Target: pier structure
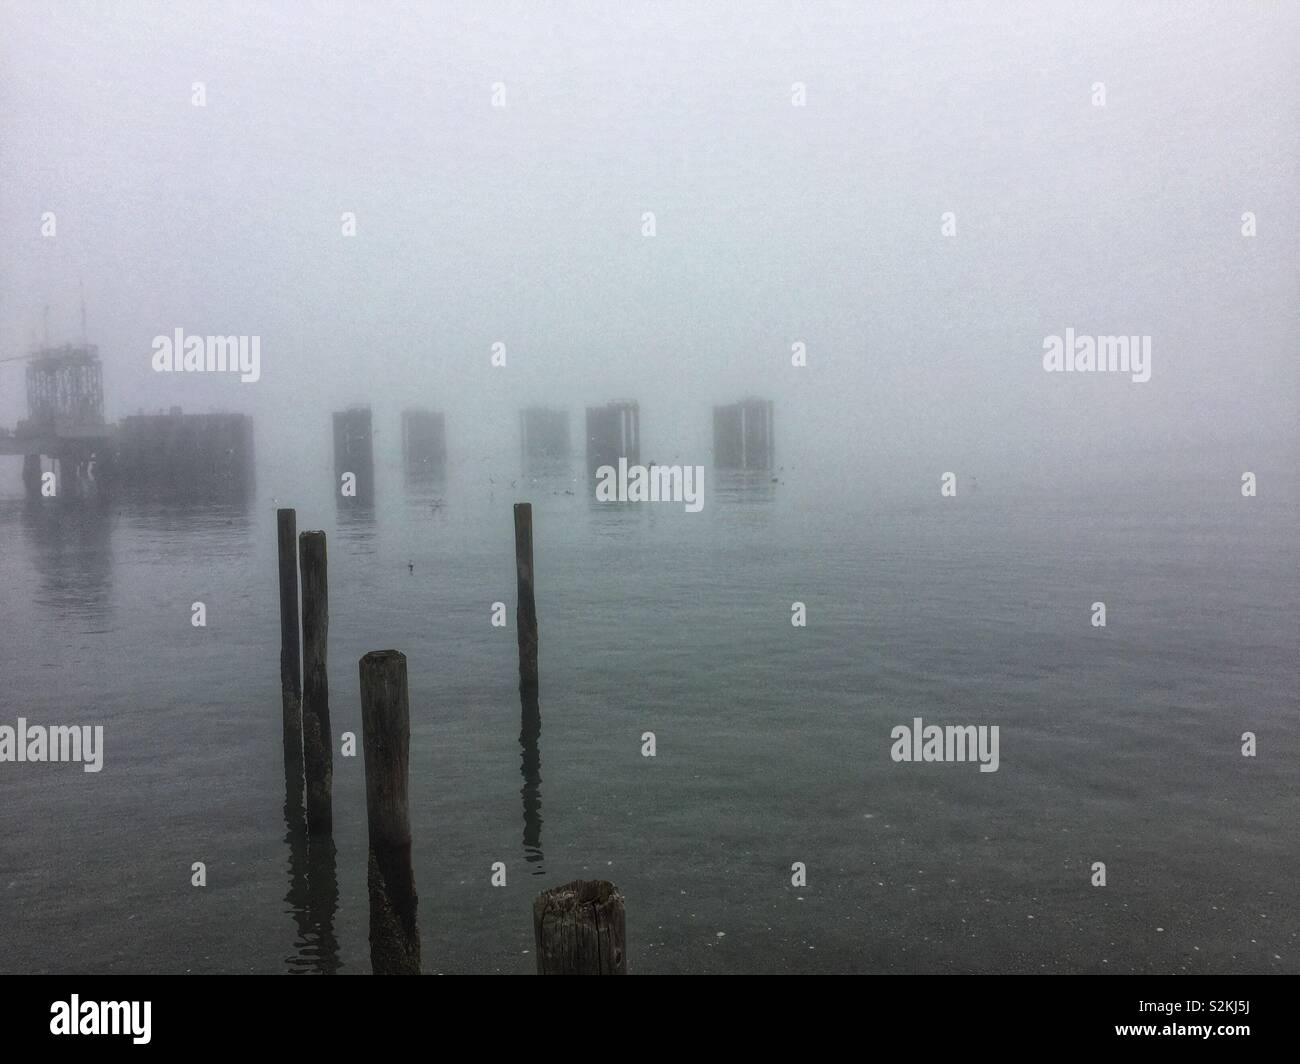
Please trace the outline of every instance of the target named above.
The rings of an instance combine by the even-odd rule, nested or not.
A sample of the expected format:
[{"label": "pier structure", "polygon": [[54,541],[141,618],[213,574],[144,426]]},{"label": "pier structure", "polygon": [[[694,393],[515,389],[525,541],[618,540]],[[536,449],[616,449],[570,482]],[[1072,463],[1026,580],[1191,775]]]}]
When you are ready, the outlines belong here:
[{"label": "pier structure", "polygon": [[520,411],[521,427],[521,454],[524,470],[565,462],[570,457],[569,411],[537,407],[530,407]]},{"label": "pier structure", "polygon": [[616,400],[597,407],[588,407],[586,411],[587,463],[589,470],[593,473],[603,465],[617,467],[620,457],[626,458],[629,466],[640,462],[640,438],[639,403],[634,400]]},{"label": "pier structure", "polygon": [[[96,347],[87,343],[43,347],[26,356],[27,414],[12,431],[0,426],[0,455],[23,456],[23,481],[29,495],[41,494],[45,459],[57,464],[58,494],[78,494],[118,483],[184,497],[246,491],[254,481],[253,419],[241,414],[185,414],[176,406],[170,412],[126,417],[119,426],[105,423],[102,370]],[[770,471],[774,468],[773,401],[748,398],[713,408],[713,459],[719,470]],[[375,498],[372,411],[363,404],[333,413],[334,489],[341,504],[369,507]],[[639,402],[627,398],[585,408],[586,458],[590,473],[625,459],[629,466],[641,463]],[[444,412],[414,407],[401,412],[403,465],[409,480],[445,478],[447,461],[446,420]],[[520,410],[521,456],[525,470],[566,462],[570,455],[569,411],[536,406]],[[353,474],[355,486],[345,493],[344,474]]]},{"label": "pier structure", "polygon": [[[335,466],[334,491],[340,504],[364,506],[374,503],[374,476],[372,418],[371,409],[367,406],[354,406],[333,414],[333,434]],[[355,477],[355,495],[343,494],[343,477],[349,473]]]},{"label": "pier structure", "polygon": [[736,470],[770,470],[774,468],[773,423],[773,401],[749,398],[738,402],[713,408],[714,443],[713,448],[714,466],[719,469]]},{"label": "pier structure", "polygon": [[446,444],[445,417],[444,413],[421,408],[411,408],[402,411],[402,443],[403,465],[408,479],[415,480],[442,479],[446,474]]},{"label": "pier structure", "polygon": [[167,413],[134,415],[124,418],[118,430],[112,466],[112,483],[178,498],[209,497],[242,497],[250,491],[254,482],[254,450],[252,417],[233,413],[184,414],[180,407],[172,407]]},{"label": "pier structure", "polygon": [[102,370],[96,346],[85,344],[65,344],[58,347],[44,346],[26,357],[27,416],[12,431],[0,428],[0,455],[23,456],[23,481],[28,495],[40,494],[43,458],[57,464],[56,482],[59,494],[79,494],[91,490],[101,478],[112,445],[113,429],[104,422]]}]

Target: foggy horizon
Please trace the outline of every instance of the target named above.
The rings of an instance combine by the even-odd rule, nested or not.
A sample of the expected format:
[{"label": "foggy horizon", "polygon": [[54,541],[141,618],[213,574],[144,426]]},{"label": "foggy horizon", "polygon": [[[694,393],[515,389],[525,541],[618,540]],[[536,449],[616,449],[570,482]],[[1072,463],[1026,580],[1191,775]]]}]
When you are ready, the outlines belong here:
[{"label": "foggy horizon", "polygon": [[[347,5],[127,7],[38,8],[8,2],[0,81],[0,222],[9,238],[0,281],[0,351],[18,357],[42,338],[47,305],[50,342],[81,341],[79,285],[84,285],[88,341],[100,348],[108,420],[173,407],[254,414],[260,454],[328,455],[328,412],[361,401],[392,424],[405,404],[445,411],[451,449],[466,456],[516,451],[518,408],[638,398],[650,453],[705,462],[711,405],[757,394],[778,402],[780,461],[829,480],[851,460],[874,491],[967,464],[986,480],[1098,483],[1183,477],[1212,453],[1258,472],[1296,503],[1296,449],[1298,287],[1291,236],[1297,229],[1296,10],[1065,5],[874,8],[774,5],[702,11],[680,3],[615,13],[572,4],[564,21],[525,6],[385,5],[382,18],[349,15]],[[1071,379],[1042,373],[1042,339],[1070,327],[1081,333],[1152,336],[1152,379]],[[261,336],[263,376],[256,384],[150,371],[151,340],[178,327],[195,334]],[[0,363],[0,425],[21,417],[21,362]],[[1240,236],[1242,211],[1258,216],[1258,237]],[[808,366],[790,367],[792,343],[806,343]],[[43,211],[57,214],[57,239],[41,235]],[[807,85],[807,107],[790,107],[792,83]],[[1089,106],[1092,83],[1106,84],[1107,106]],[[655,212],[656,237],[641,236],[642,212]],[[495,342],[506,344],[507,367],[489,365]],[[956,214],[956,237],[939,235],[945,211]],[[356,236],[340,235],[342,213],[356,214]],[[278,468],[259,487],[284,495]],[[193,82],[205,83],[205,107],[191,104]]]}]

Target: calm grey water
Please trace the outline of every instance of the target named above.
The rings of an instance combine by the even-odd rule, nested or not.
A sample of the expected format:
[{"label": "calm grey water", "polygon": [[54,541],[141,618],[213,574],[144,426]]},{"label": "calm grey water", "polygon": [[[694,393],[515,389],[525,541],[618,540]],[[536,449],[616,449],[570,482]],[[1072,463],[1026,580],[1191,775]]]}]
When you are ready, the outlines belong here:
[{"label": "calm grey water", "polygon": [[[1195,492],[1154,505],[1135,495],[1062,502],[984,493],[905,504],[812,505],[794,484],[714,485],[701,515],[673,506],[599,507],[562,479],[510,488],[501,476],[432,494],[382,487],[373,520],[346,517],[321,493],[297,499],[299,528],[330,533],[332,728],[360,733],[356,660],[369,649],[400,648],[410,665],[414,855],[426,971],[532,972],[530,901],[538,890],[581,876],[610,878],[625,892],[633,972],[1297,972],[1297,625],[1300,591],[1295,509]],[[0,501],[0,722],[104,724],[106,766],[97,776],[72,765],[0,764],[0,968],[9,972],[368,972],[363,761],[335,756],[335,850],[309,849],[286,831],[280,733],[274,501],[261,495],[246,508]],[[515,654],[511,501],[534,501],[542,668],[541,729],[535,755],[522,743]],[[891,762],[889,730],[912,719],[1001,726],[1001,768]],[[507,602],[510,628],[489,625],[494,600]],[[1090,627],[1089,605],[1107,602],[1108,628]],[[1259,757],[1241,757],[1240,733],[1257,732]],[[208,628],[190,626],[191,602],[206,602]],[[794,600],[808,604],[808,628],[790,626]],[[1109,885],[1090,887],[1090,864],[1105,861]],[[208,865],[207,888],[189,885],[193,861]],[[641,757],[642,732],[656,733],[658,757]],[[808,886],[790,886],[794,861],[807,864]],[[495,861],[507,864],[507,886],[489,885]]]}]

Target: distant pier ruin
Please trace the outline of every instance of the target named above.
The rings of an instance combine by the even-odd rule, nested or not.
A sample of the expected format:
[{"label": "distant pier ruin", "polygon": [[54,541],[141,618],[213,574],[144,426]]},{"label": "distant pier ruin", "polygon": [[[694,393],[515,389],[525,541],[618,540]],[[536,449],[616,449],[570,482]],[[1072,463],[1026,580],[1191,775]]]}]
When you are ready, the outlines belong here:
[{"label": "distant pier ruin", "polygon": [[715,468],[731,470],[770,470],[774,468],[773,423],[773,401],[750,398],[738,402],[713,408],[714,439],[713,454]]},{"label": "distant pier ruin", "polygon": [[[105,421],[102,368],[94,345],[70,344],[42,347],[16,361],[27,361],[27,416],[12,430],[0,427],[0,454],[23,458],[22,479],[29,496],[71,496],[99,494],[118,486],[179,498],[238,495],[252,490],[255,476],[252,417],[235,413],[185,414],[176,406],[166,413],[138,414],[113,425]],[[773,401],[753,397],[713,408],[713,461],[720,471],[769,472],[774,470]],[[372,409],[366,404],[333,412],[334,492],[340,506],[372,512],[376,493]],[[639,401],[618,399],[585,408],[585,456],[589,474],[603,467],[636,466],[642,462]],[[569,410],[538,405],[519,410],[522,470],[536,474],[568,470],[577,445],[571,436]],[[401,410],[402,465],[408,482],[442,482],[448,474],[446,413],[420,406]]]},{"label": "distant pier ruin", "polygon": [[588,407],[586,411],[587,463],[589,470],[593,473],[602,466],[618,467],[619,457],[625,457],[631,466],[640,462],[640,439],[639,404],[634,400],[617,400],[598,407]]},{"label": "distant pier ruin", "polygon": [[[26,355],[27,415],[11,432],[0,427],[0,455],[23,456],[23,480],[27,495],[61,498],[104,494],[120,487],[172,498],[243,498],[254,485],[253,421],[247,415],[227,413],[184,414],[179,406],[166,413],[131,415],[116,425],[105,422],[102,368],[95,345],[68,343],[58,347],[46,346]],[[44,462],[48,460],[55,473],[52,486],[45,483]]]},{"label": "distant pier ruin", "polygon": [[372,418],[371,409],[367,406],[355,406],[333,414],[333,428],[335,467],[334,490],[340,504],[364,506],[374,503],[374,476]]},{"label": "distant pier ruin", "polygon": [[403,464],[407,478],[413,480],[443,479],[446,473],[446,444],[445,417],[443,413],[421,408],[410,408],[402,411],[402,444]]},{"label": "distant pier ruin", "polygon": [[11,433],[0,429],[0,454],[22,455],[22,480],[29,497],[41,493],[43,457],[57,464],[57,493],[82,494],[94,489],[103,473],[113,431],[104,421],[104,381],[97,348],[87,343],[66,343],[60,347],[43,347],[31,353],[27,367],[27,415]]},{"label": "distant pier ruin", "polygon": [[118,430],[111,470],[111,482],[135,490],[146,490],[172,497],[241,497],[250,491],[254,482],[253,420],[246,415],[229,413],[185,414],[175,406],[166,414],[128,416],[122,422]]},{"label": "distant pier ruin", "polygon": [[30,354],[26,369],[27,415],[12,432],[0,429],[0,454],[23,456],[23,482],[29,496],[41,494],[43,457],[57,465],[55,494],[85,494],[101,485],[109,461],[113,430],[104,421],[102,371],[96,346],[67,344],[60,347],[43,347]]},{"label": "distant pier ruin", "polygon": [[521,411],[521,452],[524,469],[563,464],[570,456],[569,416],[567,411],[536,407],[530,407]]}]

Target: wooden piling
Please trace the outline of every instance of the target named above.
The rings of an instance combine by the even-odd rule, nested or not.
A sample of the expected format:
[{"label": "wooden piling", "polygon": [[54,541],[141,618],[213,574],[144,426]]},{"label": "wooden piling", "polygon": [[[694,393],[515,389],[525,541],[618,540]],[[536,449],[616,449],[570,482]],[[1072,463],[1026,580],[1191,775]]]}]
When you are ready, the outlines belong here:
[{"label": "wooden piling", "polygon": [[320,531],[306,531],[299,535],[299,562],[301,579],[303,672],[302,685],[302,727],[308,828],[313,835],[328,834],[332,831],[332,740],[329,715],[327,665],[328,609],[326,535]]},{"label": "wooden piling", "polygon": [[421,952],[417,918],[417,898],[411,856],[411,837],[408,806],[409,716],[406,657],[398,651],[388,650],[367,653],[359,662],[369,845],[368,878],[370,913],[370,941],[372,968],[374,975],[420,975]]},{"label": "wooden piling", "polygon": [[514,518],[517,582],[517,626],[521,690],[534,692],[538,687],[538,627],[534,591],[532,509],[530,503],[515,503]]},{"label": "wooden piling", "polygon": [[283,744],[286,781],[286,795],[300,803],[303,785],[302,686],[300,651],[296,510],[289,508],[277,509],[277,525],[281,635],[280,669],[282,690]]},{"label": "wooden piling", "polygon": [[538,975],[627,975],[624,899],[613,884],[606,881],[579,881],[544,892],[535,899],[533,910]]},{"label": "wooden piling", "polygon": [[521,791],[524,825],[523,846],[526,863],[534,865],[533,874],[544,874],[544,856],[541,845],[541,835],[543,820],[541,813],[541,764],[539,744],[541,725],[539,698],[535,691],[521,690],[521,729],[519,739],[521,750],[521,774],[524,781]]}]

